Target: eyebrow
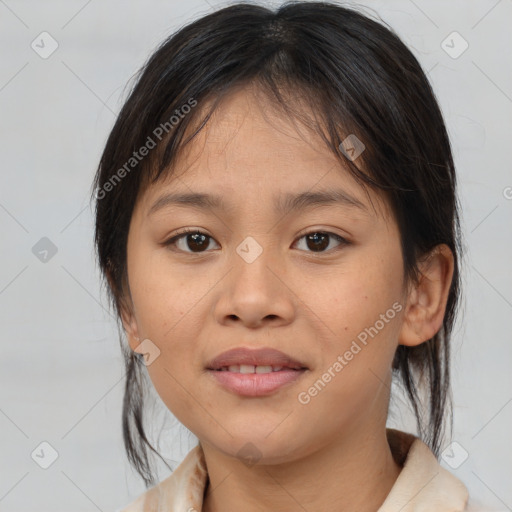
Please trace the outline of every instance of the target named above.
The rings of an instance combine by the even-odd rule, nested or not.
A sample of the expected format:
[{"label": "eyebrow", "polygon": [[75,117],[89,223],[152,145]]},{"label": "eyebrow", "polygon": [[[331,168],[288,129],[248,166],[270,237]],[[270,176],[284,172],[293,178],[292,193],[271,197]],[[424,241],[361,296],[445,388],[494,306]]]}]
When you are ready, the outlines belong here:
[{"label": "eyebrow", "polygon": [[[359,209],[368,214],[368,208],[360,201],[341,189],[327,189],[314,192],[307,191],[296,194],[288,193],[274,197],[274,207],[275,213],[282,215],[317,206],[340,205]],[[228,210],[227,206],[222,196],[203,193],[169,193],[158,198],[148,211],[148,216],[166,207],[173,206],[189,207],[206,210]]]}]

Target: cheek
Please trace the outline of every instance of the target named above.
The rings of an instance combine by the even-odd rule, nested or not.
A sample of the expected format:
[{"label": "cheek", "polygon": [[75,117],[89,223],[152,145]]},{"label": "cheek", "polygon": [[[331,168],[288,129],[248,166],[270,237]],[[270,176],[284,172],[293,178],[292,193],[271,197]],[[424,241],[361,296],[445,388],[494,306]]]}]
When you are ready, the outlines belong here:
[{"label": "cheek", "polygon": [[323,276],[321,280],[317,280],[315,285],[311,283],[302,286],[302,298],[320,320],[331,330],[333,335],[345,339],[354,337],[365,328],[374,325],[377,320],[391,308],[394,303],[402,300],[402,264],[399,253],[388,252],[377,257],[369,251],[365,253],[359,253],[357,258],[350,259],[341,267]]},{"label": "cheek", "polygon": [[132,261],[127,265],[130,278],[130,288],[137,315],[137,322],[142,335],[151,339],[151,337],[163,343],[179,328],[179,323],[184,316],[194,315],[194,307],[200,300],[210,285],[206,278],[201,277],[201,272],[196,269],[189,269],[184,272],[183,267],[172,266],[167,253],[161,249],[141,251],[133,255]]},{"label": "cheek", "polygon": [[401,253],[393,247],[381,252],[369,251],[361,254],[359,258],[350,261],[337,276],[326,282],[320,308],[314,310],[329,328],[329,341],[325,342],[324,351],[318,373],[325,375],[325,380],[329,380],[329,375],[324,374],[330,370],[336,375],[330,388],[321,401],[326,400],[327,407],[329,395],[335,401],[341,400],[354,406],[367,402],[377,393],[389,373],[396,348],[402,320],[402,312],[406,306],[402,302],[402,266]]}]

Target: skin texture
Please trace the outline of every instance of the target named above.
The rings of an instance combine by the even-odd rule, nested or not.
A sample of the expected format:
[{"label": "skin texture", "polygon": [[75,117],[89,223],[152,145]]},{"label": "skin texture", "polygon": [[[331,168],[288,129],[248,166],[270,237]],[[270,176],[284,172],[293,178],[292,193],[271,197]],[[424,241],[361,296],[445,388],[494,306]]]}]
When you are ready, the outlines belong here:
[{"label": "skin texture", "polygon": [[[425,273],[418,284],[404,283],[399,231],[385,201],[371,190],[370,199],[313,132],[304,129],[300,134],[287,116],[274,111],[263,96],[248,87],[231,93],[180,159],[174,176],[149,187],[138,200],[132,217],[127,246],[129,295],[123,321],[131,349],[143,353],[139,343],[148,338],[161,352],[147,369],[157,392],[171,412],[199,438],[204,450],[210,481],[203,508],[204,512],[323,510],[373,512],[381,505],[402,469],[394,462],[385,434],[393,355],[399,343],[414,346],[432,337],[441,325],[454,266],[448,247],[440,245],[420,267]],[[274,347],[305,363],[309,370],[297,381],[266,397],[241,397],[221,387],[205,368],[206,362],[230,348]],[[401,309],[308,404],[299,403],[298,394],[308,390],[348,349],[359,334],[378,320],[397,302]],[[317,206],[285,214],[274,212],[274,195],[340,188],[363,204],[365,209],[339,204]],[[167,206],[148,216],[149,209],[160,196],[169,192],[202,192],[222,195],[228,206],[226,210],[203,210],[186,206]],[[198,229],[211,237],[202,252],[192,252],[197,245],[185,236],[172,247],[163,243],[186,227]],[[244,260],[235,249],[250,235],[264,250],[251,264]],[[333,233],[348,240],[343,244],[331,235],[328,246],[318,253],[304,235],[314,232]],[[248,442],[255,446],[260,457],[256,465],[245,465],[236,454]]]}]

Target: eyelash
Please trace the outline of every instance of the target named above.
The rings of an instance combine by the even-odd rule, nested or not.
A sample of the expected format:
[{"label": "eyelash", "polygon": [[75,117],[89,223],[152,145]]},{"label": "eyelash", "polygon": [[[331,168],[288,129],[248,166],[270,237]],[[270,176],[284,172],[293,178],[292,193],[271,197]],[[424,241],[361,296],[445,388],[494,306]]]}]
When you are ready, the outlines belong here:
[{"label": "eyelash", "polygon": [[[297,241],[308,235],[315,234],[324,234],[334,238],[341,244],[336,248],[318,252],[312,251],[305,251],[314,254],[324,254],[348,245],[351,243],[341,236],[331,232],[319,230],[313,230],[298,236]],[[213,240],[213,237],[197,229],[185,228],[161,244],[167,247],[175,246],[177,241],[189,234],[198,234],[206,236],[208,238]],[[170,250],[180,251],[189,254],[200,255],[208,251],[197,252],[189,251],[182,251],[179,249],[174,248]]]}]

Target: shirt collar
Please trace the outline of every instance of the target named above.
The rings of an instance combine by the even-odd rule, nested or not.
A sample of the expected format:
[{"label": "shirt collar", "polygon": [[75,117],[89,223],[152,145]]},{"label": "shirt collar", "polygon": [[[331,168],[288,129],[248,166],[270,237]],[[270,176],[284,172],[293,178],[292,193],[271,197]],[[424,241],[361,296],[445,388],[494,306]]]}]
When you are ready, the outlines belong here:
[{"label": "shirt collar", "polygon": [[[441,466],[428,446],[415,436],[393,429],[387,429],[387,436],[393,456],[402,469],[388,496],[377,512],[425,512],[429,511],[442,512],[456,512],[465,510],[468,499],[468,491],[462,482]],[[208,479],[207,469],[202,448],[199,443],[189,453],[169,477],[147,491],[121,512],[146,512],[179,510],[201,512],[204,493]]]},{"label": "shirt collar", "polygon": [[465,486],[461,481],[440,465],[438,461],[428,446],[420,439],[410,434],[392,429],[387,429],[387,437],[394,457],[398,464],[403,466],[401,471],[390,492],[377,512],[417,512],[421,511],[452,512],[464,511],[468,500],[468,492]]}]

